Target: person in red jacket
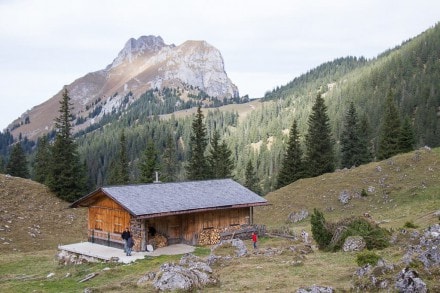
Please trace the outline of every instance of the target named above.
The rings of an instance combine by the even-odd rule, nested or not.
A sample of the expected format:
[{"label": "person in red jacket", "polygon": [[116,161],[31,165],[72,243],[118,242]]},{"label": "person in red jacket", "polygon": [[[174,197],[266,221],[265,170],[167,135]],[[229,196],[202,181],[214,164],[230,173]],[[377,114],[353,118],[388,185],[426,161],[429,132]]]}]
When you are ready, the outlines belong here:
[{"label": "person in red jacket", "polygon": [[257,235],[255,232],[252,232],[252,240],[254,249],[258,248],[257,247],[258,236]]}]

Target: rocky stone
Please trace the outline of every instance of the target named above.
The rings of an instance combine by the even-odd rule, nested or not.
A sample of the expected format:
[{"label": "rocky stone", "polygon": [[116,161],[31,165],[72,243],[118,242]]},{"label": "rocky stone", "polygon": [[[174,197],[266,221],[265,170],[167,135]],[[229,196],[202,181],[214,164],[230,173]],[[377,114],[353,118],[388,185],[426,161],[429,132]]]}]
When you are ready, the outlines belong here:
[{"label": "rocky stone", "polygon": [[223,240],[219,243],[211,248],[211,253],[214,254],[215,250],[224,245],[231,245],[235,247],[236,248],[235,252],[237,257],[241,257],[247,255],[248,252],[246,246],[242,240],[240,239],[235,239],[235,238],[231,240]]},{"label": "rocky stone", "polygon": [[381,258],[375,266],[368,264],[356,270],[354,277],[353,283],[355,292],[374,292],[380,289],[389,289],[390,285],[393,281],[391,275],[395,268],[393,264],[388,264],[384,261]]},{"label": "rocky stone", "polygon": [[343,205],[348,204],[348,203],[351,198],[350,194],[346,191],[345,190],[341,192],[339,196],[339,200]]},{"label": "rocky stone", "polygon": [[335,292],[333,288],[332,287],[328,287],[322,286],[313,285],[313,286],[305,288],[300,288],[295,292],[300,293],[331,293]]},{"label": "rocky stone", "polygon": [[344,252],[361,251],[366,248],[366,243],[363,237],[361,236],[350,236],[346,238],[342,248]]},{"label": "rocky stone", "polygon": [[440,267],[440,224],[436,224],[429,227],[421,234],[416,231],[412,232],[410,240],[411,244],[407,246],[406,252],[402,259],[405,264],[408,265],[415,260],[417,260],[423,263],[425,269],[429,270],[433,267]]},{"label": "rocky stone", "polygon": [[309,214],[307,210],[303,209],[303,210],[296,212],[291,212],[288,216],[288,221],[293,222],[291,223],[296,223],[301,221],[307,218]]},{"label": "rocky stone", "polygon": [[[184,255],[179,264],[170,263],[166,263],[161,266],[160,270],[156,275],[153,281],[153,285],[156,290],[163,291],[168,290],[172,291],[177,290],[182,290],[186,291],[200,289],[208,285],[216,284],[218,281],[212,274],[212,269],[199,258],[192,255]],[[142,278],[144,283],[147,276],[144,276],[137,282],[141,282]]]},{"label": "rocky stone", "polygon": [[418,273],[414,270],[406,268],[399,273],[395,285],[396,290],[401,293],[405,293],[409,292],[414,293],[424,293],[428,292],[426,284],[419,278]]}]

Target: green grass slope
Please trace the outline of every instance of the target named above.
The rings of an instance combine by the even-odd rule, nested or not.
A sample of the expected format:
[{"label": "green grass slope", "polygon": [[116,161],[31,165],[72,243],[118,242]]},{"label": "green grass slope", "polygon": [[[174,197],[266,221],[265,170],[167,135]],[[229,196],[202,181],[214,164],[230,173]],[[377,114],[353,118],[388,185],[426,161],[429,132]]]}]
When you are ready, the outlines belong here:
[{"label": "green grass slope", "polygon": [[[384,161],[370,163],[356,168],[340,170],[333,173],[325,174],[318,177],[299,180],[285,187],[270,193],[265,197],[271,205],[255,209],[254,221],[266,225],[270,228],[277,228],[289,224],[288,215],[292,212],[296,212],[306,209],[310,215],[315,207],[324,212],[326,219],[335,220],[353,215],[360,216],[368,212],[374,220],[386,228],[395,228],[402,227],[408,220],[421,227],[440,221],[434,213],[440,210],[440,148],[432,149],[422,148],[412,152],[396,156]],[[339,200],[339,196],[343,193],[348,193],[352,199],[346,204],[342,204]],[[309,218],[296,225],[310,227]],[[360,196],[363,188],[369,194],[364,197]]]}]

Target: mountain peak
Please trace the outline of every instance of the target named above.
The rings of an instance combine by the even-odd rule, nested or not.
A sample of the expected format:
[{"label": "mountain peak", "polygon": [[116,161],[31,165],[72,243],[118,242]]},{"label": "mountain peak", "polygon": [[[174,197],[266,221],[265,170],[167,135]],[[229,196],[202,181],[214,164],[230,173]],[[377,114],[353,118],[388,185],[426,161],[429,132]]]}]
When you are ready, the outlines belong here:
[{"label": "mountain peak", "polygon": [[150,36],[142,36],[137,39],[131,38],[125,43],[124,48],[120,51],[118,55],[114,60],[111,65],[111,67],[115,67],[119,65],[124,62],[128,62],[130,63],[139,56],[146,53],[153,53],[158,51],[167,46],[164,42],[162,38],[159,36],[148,35]]}]

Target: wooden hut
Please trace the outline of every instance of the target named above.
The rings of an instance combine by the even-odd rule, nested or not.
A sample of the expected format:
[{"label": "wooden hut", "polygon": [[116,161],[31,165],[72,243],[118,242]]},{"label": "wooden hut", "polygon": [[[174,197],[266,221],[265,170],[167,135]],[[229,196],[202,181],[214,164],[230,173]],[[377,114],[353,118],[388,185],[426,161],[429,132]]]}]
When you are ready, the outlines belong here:
[{"label": "wooden hut", "polygon": [[199,236],[205,231],[211,229],[221,230],[230,227],[253,223],[253,206],[268,205],[266,200],[238,183],[230,179],[170,183],[163,183],[102,187],[74,202],[70,207],[88,207],[88,237],[90,241],[116,247],[122,247],[121,234],[125,228],[129,228],[135,241],[134,251],[144,251],[154,236],[161,235],[166,237],[168,244],[183,243],[194,245],[199,243]]}]

